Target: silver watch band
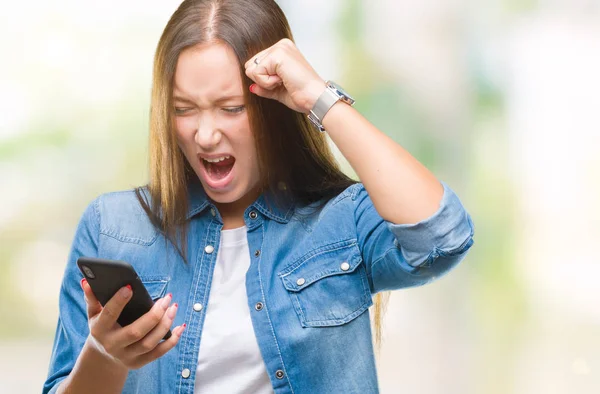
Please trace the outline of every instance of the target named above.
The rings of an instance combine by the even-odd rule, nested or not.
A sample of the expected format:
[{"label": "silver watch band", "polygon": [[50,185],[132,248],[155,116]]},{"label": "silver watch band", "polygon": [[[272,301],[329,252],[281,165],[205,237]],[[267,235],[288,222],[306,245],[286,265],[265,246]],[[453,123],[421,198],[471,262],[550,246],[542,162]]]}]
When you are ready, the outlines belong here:
[{"label": "silver watch band", "polygon": [[310,113],[316,118],[319,123],[322,123],[323,118],[330,109],[330,108],[341,98],[328,88],[327,87],[321,95],[320,95]]},{"label": "silver watch band", "polygon": [[318,128],[321,133],[325,131],[322,121],[327,113],[337,101],[342,101],[351,106],[354,104],[355,100],[351,97],[338,85],[331,81],[326,81],[326,87],[323,93],[319,97],[315,103],[314,106],[308,115],[309,120]]}]

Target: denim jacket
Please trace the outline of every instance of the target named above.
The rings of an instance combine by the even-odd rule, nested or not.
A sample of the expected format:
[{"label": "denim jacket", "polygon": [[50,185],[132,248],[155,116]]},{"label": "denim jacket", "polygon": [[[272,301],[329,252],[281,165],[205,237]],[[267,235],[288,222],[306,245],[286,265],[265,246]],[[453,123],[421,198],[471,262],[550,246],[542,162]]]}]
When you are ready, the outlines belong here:
[{"label": "denim jacket", "polygon": [[[256,338],[275,393],[378,393],[378,387],[369,314],[373,294],[378,292],[425,284],[444,274],[461,261],[473,242],[473,223],[458,198],[447,185],[438,211],[426,220],[410,225],[391,224],[380,217],[362,183],[351,186],[311,214],[307,208],[269,204],[263,194],[244,213],[251,263],[246,275],[247,296]],[[188,248],[188,263],[184,262],[175,249],[150,222],[132,191],[103,194],[89,205],[78,226],[65,272],[59,299],[59,316],[48,375],[42,392],[51,394],[71,371],[89,333],[84,297],[79,283],[82,276],[75,264],[78,257],[89,256],[126,261],[132,264],[154,300],[170,292],[180,308],[173,325],[188,323],[179,343],[164,356],[128,374],[123,393],[193,393],[195,376],[205,314],[223,224],[218,211],[202,191],[190,192]],[[236,373],[224,367],[223,373]]]}]

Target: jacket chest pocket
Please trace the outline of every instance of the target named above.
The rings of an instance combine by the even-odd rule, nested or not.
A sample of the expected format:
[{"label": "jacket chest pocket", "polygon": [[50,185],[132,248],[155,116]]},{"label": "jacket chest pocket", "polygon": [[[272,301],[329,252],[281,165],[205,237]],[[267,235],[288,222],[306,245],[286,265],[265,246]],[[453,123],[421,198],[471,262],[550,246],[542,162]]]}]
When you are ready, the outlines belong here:
[{"label": "jacket chest pocket", "polygon": [[169,278],[160,276],[147,276],[141,275],[140,278],[141,281],[153,301],[156,301],[161,298],[165,295],[167,286],[169,282]]},{"label": "jacket chest pocket", "polygon": [[372,299],[360,251],[355,240],[341,242],[323,247],[312,252],[293,263],[279,274],[285,288],[289,293],[296,312],[303,327],[337,326],[347,323],[360,315],[372,305]]}]

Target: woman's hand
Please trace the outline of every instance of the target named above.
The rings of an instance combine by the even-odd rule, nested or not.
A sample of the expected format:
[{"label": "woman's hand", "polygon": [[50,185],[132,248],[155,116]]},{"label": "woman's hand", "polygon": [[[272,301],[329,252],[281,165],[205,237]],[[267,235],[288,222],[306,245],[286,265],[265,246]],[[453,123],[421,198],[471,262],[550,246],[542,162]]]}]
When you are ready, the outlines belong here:
[{"label": "woman's hand", "polygon": [[288,39],[282,39],[274,45],[253,56],[245,64],[246,75],[255,82],[250,88],[252,92],[262,97],[274,99],[299,112],[308,113],[325,89],[325,83],[307,61],[292,41]]},{"label": "woman's hand", "polygon": [[81,283],[86,300],[91,342],[98,351],[109,359],[117,362],[128,369],[137,369],[162,356],[175,346],[185,328],[185,324],[173,329],[170,339],[160,342],[171,326],[177,311],[177,304],[170,305],[171,299],[170,294],[156,302],[150,311],[126,327],[122,327],[117,323],[117,319],[125,306],[131,299],[132,291],[130,287],[122,287],[103,307],[94,295],[87,281],[83,279]]}]

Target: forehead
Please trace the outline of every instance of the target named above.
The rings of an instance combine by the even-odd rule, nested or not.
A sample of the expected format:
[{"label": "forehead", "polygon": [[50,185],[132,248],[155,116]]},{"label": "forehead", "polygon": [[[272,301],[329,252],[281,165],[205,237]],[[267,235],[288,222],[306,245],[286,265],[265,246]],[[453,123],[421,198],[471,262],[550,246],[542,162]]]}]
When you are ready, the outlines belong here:
[{"label": "forehead", "polygon": [[243,95],[242,84],[240,73],[240,65],[233,51],[228,45],[221,43],[209,43],[195,46],[182,51],[178,58],[174,80],[174,95],[182,96],[200,102],[211,101],[226,95]]}]

